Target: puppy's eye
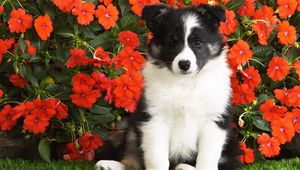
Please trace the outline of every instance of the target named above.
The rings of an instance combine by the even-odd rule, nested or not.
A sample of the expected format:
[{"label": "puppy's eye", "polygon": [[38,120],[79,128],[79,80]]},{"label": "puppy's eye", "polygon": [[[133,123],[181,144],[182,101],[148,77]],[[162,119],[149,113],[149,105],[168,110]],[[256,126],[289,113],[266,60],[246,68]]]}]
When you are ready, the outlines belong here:
[{"label": "puppy's eye", "polygon": [[194,46],[198,47],[198,48],[202,47],[203,43],[202,41],[198,40],[194,40],[193,42]]},{"label": "puppy's eye", "polygon": [[166,44],[170,47],[174,47],[175,45],[175,41],[170,41]]}]

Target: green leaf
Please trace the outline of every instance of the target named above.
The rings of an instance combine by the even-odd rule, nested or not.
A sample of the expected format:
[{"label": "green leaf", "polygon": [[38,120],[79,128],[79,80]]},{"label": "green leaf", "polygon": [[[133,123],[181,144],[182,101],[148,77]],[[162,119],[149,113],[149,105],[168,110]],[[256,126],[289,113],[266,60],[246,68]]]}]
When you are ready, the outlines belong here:
[{"label": "green leaf", "polygon": [[23,39],[19,39],[18,44],[19,49],[24,53],[26,52],[28,47],[26,43]]},{"label": "green leaf", "polygon": [[111,110],[111,108],[109,108],[98,105],[95,104],[90,110],[92,113],[101,114],[106,114],[110,112]]},{"label": "green leaf", "polygon": [[129,5],[128,0],[119,0],[119,2],[118,2],[121,12],[122,16],[123,15],[129,12],[131,8],[130,3]]},{"label": "green leaf", "polygon": [[41,139],[38,146],[38,150],[40,155],[43,160],[47,162],[51,162],[50,156],[51,157],[50,149],[50,145],[48,140],[46,139]]},{"label": "green leaf", "polygon": [[262,103],[266,101],[264,100],[271,98],[266,94],[260,94],[257,98],[257,104],[261,104]]},{"label": "green leaf", "polygon": [[261,117],[257,117],[259,116],[255,117],[254,118],[253,124],[256,125],[254,126],[261,130],[266,131],[271,131],[271,128],[269,122],[268,122],[265,120],[261,119]]},{"label": "green leaf", "polygon": [[100,46],[104,48],[105,49],[111,46],[111,41],[114,40],[111,34],[112,33],[107,31],[103,33],[96,37],[92,40],[91,40],[89,44],[93,46],[94,47],[98,47]]},{"label": "green leaf", "polygon": [[72,32],[71,34],[71,30],[70,32],[66,32],[66,30],[64,31],[56,32],[56,34],[66,38],[71,38],[75,36]]},{"label": "green leaf", "polygon": [[269,53],[273,52],[273,48],[269,46],[254,46],[252,50],[255,56],[265,56]]}]

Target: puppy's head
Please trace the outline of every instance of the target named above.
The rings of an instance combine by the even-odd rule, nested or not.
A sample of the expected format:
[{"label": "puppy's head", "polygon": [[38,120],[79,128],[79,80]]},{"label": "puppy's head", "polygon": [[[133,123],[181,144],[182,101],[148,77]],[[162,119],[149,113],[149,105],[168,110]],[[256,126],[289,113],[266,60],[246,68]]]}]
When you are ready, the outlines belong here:
[{"label": "puppy's head", "polygon": [[199,72],[209,60],[219,56],[223,49],[224,45],[223,39],[218,30],[220,21],[225,21],[225,12],[220,6],[203,5],[181,9],[174,9],[164,5],[152,5],[144,7],[142,14],[142,18],[151,32],[153,33],[153,38],[149,44],[149,52],[148,61],[160,67],[166,67],[172,72],[179,75],[193,75]]}]

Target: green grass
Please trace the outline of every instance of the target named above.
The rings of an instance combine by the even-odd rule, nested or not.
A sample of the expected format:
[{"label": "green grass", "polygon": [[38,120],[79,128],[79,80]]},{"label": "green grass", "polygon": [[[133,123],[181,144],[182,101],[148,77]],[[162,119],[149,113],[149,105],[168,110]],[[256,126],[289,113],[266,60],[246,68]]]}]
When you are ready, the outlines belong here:
[{"label": "green grass", "polygon": [[[0,159],[0,170],[93,170],[94,168],[94,163],[92,162],[72,162],[58,161],[50,163],[46,163],[41,161],[34,161],[20,160],[4,159]],[[276,161],[267,161],[257,162],[253,164],[244,167],[240,169],[243,170],[300,170],[300,157],[295,159]]]}]

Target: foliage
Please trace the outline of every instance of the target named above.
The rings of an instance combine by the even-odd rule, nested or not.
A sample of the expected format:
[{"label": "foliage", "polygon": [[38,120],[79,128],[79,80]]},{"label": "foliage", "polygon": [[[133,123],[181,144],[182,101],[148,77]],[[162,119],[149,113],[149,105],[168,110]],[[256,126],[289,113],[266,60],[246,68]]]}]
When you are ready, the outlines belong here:
[{"label": "foliage", "polygon": [[[6,130],[21,131],[26,139],[40,138],[39,148],[42,158],[50,162],[50,146],[53,142],[66,144],[66,150],[63,158],[67,160],[79,159],[84,160],[92,160],[94,156],[94,150],[103,145],[101,138],[108,131],[114,129],[114,122],[119,121],[122,117],[135,110],[135,106],[141,94],[143,83],[140,71],[144,63],[145,46],[151,36],[140,18],[143,5],[159,3],[159,0],[142,0],[138,1],[130,0],[85,0],[2,0],[0,8],[0,73],[0,130]],[[164,2],[176,8],[204,3],[219,4],[226,9],[226,22],[220,23],[220,29],[229,47],[228,62],[232,71],[232,84],[233,92],[232,99],[235,122],[234,127],[238,130],[241,141],[241,146],[245,153],[241,158],[246,164],[254,161],[254,152],[257,158],[278,156],[282,144],[291,141],[294,135],[300,132],[300,78],[299,45],[297,41],[299,37],[300,2],[295,0],[272,0],[268,1],[258,0],[200,0],[184,1],[169,0]]]}]

